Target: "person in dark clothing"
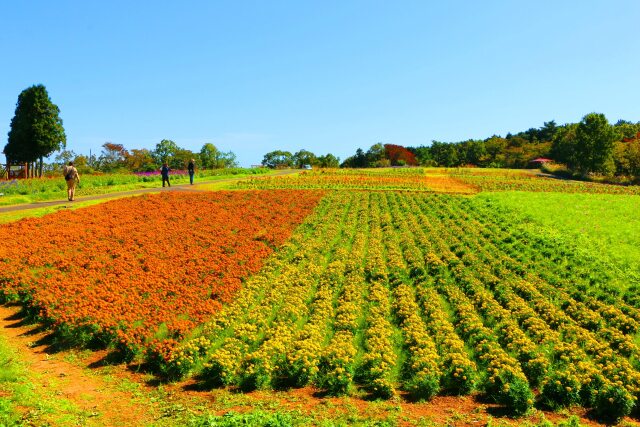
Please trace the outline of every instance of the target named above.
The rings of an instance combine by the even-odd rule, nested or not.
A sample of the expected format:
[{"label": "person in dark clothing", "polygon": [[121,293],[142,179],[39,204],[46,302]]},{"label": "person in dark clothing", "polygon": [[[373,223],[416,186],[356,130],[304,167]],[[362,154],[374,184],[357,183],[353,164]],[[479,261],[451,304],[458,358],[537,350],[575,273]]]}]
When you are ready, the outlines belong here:
[{"label": "person in dark clothing", "polygon": [[195,160],[193,159],[191,159],[188,164],[188,171],[190,179],[190,184],[193,185],[195,170]]},{"label": "person in dark clothing", "polygon": [[169,174],[170,168],[169,168],[167,163],[165,162],[162,167],[161,171],[162,181],[162,186],[165,187],[165,182],[170,188]]}]

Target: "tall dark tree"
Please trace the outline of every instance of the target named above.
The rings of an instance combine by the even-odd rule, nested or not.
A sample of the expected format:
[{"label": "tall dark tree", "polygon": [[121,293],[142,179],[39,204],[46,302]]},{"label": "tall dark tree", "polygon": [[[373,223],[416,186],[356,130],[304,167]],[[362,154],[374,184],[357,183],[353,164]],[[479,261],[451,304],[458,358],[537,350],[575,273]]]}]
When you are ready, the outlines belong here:
[{"label": "tall dark tree", "polygon": [[191,159],[195,159],[196,156],[197,155],[190,150],[179,147],[174,153],[169,162],[169,168],[176,170],[182,170],[186,169],[188,164]]},{"label": "tall dark tree", "polygon": [[552,141],[550,156],[557,162],[566,164],[569,169],[575,169],[577,165],[578,160],[576,157],[577,152],[576,149],[576,132],[578,125],[574,123],[562,126],[557,130]]},{"label": "tall dark tree", "polygon": [[318,156],[318,166],[322,168],[338,168],[340,165],[340,159],[334,155],[330,153],[327,154],[323,156]]},{"label": "tall dark tree", "polygon": [[55,166],[61,168],[65,165],[68,164],[69,161],[73,161],[77,156],[77,155],[74,151],[66,150],[67,149],[63,150],[55,156],[54,160],[55,164]]},{"label": "tall dark tree", "polygon": [[625,140],[629,141],[635,138],[638,132],[640,132],[640,122],[636,123],[631,123],[633,122],[623,120],[619,120],[614,126],[614,131],[616,134],[616,140]]},{"label": "tall dark tree", "polygon": [[609,123],[604,114],[595,113],[591,113],[583,117],[576,130],[576,157],[578,160],[578,169],[584,174],[591,172],[606,174],[612,173],[614,169],[613,155],[615,134],[613,128]]},{"label": "tall dark tree", "polygon": [[367,167],[367,160],[365,152],[360,148],[358,148],[354,156],[351,156],[345,159],[340,165],[341,168],[363,168]]},{"label": "tall dark tree", "polygon": [[19,95],[14,116],[11,122],[8,141],[3,151],[9,160],[28,163],[39,161],[39,175],[42,176],[43,158],[66,147],[66,137],[61,119],[59,115],[60,111],[57,105],[53,104],[44,85],[32,86],[22,91]]},{"label": "tall dark tree", "polygon": [[486,156],[486,149],[485,142],[481,140],[469,140],[458,144],[460,145],[459,150],[461,164],[462,163],[469,165],[480,165]]},{"label": "tall dark tree", "polygon": [[388,166],[389,162],[385,162],[385,149],[383,143],[377,143],[372,145],[366,153],[366,164],[362,167],[375,167]]},{"label": "tall dark tree", "polygon": [[545,121],[543,126],[540,130],[540,139],[543,141],[552,141],[555,135],[558,130],[558,127],[554,120],[550,120],[552,121],[546,122]]},{"label": "tall dark tree", "polygon": [[438,166],[451,167],[459,166],[460,164],[457,147],[456,144],[439,142],[440,141],[432,141],[430,148],[431,154]]},{"label": "tall dark tree", "polygon": [[153,171],[158,169],[158,165],[156,165],[152,155],[151,151],[143,148],[144,149],[132,149],[127,155],[125,159],[125,163],[127,168],[132,171],[137,172],[146,172]]},{"label": "tall dark tree", "polygon": [[[504,167],[505,159],[504,153],[508,145],[508,141],[504,138],[495,135],[483,141],[485,142],[485,148],[487,156],[487,166],[492,167]],[[518,137],[516,136],[512,136],[511,141]]]},{"label": "tall dark tree", "polygon": [[430,147],[426,146],[419,146],[417,147],[407,147],[407,149],[413,153],[416,157],[420,165],[427,166],[431,166],[435,165],[435,161],[432,156]]}]

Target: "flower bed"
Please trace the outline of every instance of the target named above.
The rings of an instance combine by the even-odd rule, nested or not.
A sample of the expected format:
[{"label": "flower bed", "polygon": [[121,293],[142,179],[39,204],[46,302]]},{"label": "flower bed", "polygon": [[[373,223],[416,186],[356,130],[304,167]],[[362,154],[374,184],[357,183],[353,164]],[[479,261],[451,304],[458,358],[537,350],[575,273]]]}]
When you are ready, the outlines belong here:
[{"label": "flower bed", "polygon": [[34,218],[3,226],[0,230],[2,242],[15,241],[15,246],[0,246],[0,293],[7,299],[19,299],[37,310],[40,316],[80,339],[99,338],[117,342],[135,353],[152,347],[161,352],[171,347],[173,342],[207,319],[225,303],[233,299],[245,277],[259,270],[265,257],[288,238],[293,229],[312,211],[322,195],[317,192],[288,191],[224,192],[190,194],[174,193],[121,199],[90,208],[61,212],[41,218]]}]

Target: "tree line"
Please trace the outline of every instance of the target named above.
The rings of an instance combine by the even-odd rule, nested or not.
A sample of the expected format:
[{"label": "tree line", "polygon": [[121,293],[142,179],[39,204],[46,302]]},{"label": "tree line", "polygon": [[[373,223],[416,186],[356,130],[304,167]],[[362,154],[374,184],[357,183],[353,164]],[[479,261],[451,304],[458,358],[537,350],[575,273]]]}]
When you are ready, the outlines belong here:
[{"label": "tree line", "polygon": [[55,156],[54,161],[51,166],[55,168],[73,161],[76,167],[85,173],[94,171],[107,172],[113,172],[125,170],[135,172],[148,172],[158,170],[165,161],[171,169],[185,169],[191,159],[195,159],[197,168],[208,169],[213,169],[239,167],[234,152],[221,152],[213,143],[205,143],[198,153],[179,147],[177,143],[171,140],[163,139],[151,150],[145,148],[128,150],[121,144],[107,142],[103,144],[101,153],[96,156],[92,155],[86,156],[77,154],[72,151],[64,150]]},{"label": "tree line", "polygon": [[354,168],[395,166],[402,166],[406,165],[413,166],[418,165],[415,155],[405,148],[397,145],[379,143],[371,147],[366,153],[360,148],[356,151],[356,155],[350,157],[346,159],[341,163],[339,158],[330,153],[324,155],[318,156],[311,152],[303,149],[293,154],[289,151],[277,150],[265,154],[262,161],[262,165],[271,168],[302,168],[307,165],[312,167],[329,168],[347,167]]},{"label": "tree line", "polygon": [[584,116],[579,123],[570,123],[559,126],[553,121],[545,122],[541,128],[532,128],[516,134],[508,134],[504,137],[495,135],[482,140],[470,140],[451,143],[435,141],[429,146],[409,147],[410,151],[414,152],[422,165],[454,167],[469,165],[484,167],[509,168],[523,168],[529,166],[532,160],[538,158],[547,158],[566,166],[570,173],[585,176],[589,174],[635,176],[640,176],[640,122],[634,123],[622,119],[611,125],[603,113],[591,113]]},{"label": "tree line", "polygon": [[[59,107],[52,102],[44,85],[32,85],[20,93],[8,135],[8,141],[3,151],[8,161],[13,163],[30,164],[30,171],[37,170],[40,177],[46,171],[55,170],[72,161],[81,172],[85,173],[94,171],[111,172],[122,170],[137,172],[157,171],[165,161],[173,169],[185,169],[190,159],[195,159],[198,167],[206,169],[238,167],[234,152],[221,152],[213,143],[205,143],[198,153],[178,146],[173,140],[162,139],[153,150],[143,149],[127,149],[121,144],[105,142],[99,155],[82,155],[66,149],[66,136],[60,114]],[[45,164],[43,160],[58,151],[52,163]]]},{"label": "tree line", "polygon": [[340,167],[339,158],[331,154],[322,155],[318,156],[307,150],[303,149],[295,153],[292,153],[288,151],[278,150],[272,151],[264,155],[262,162],[263,166],[271,168],[302,168],[307,165],[314,167],[329,168],[335,168]]},{"label": "tree line", "polygon": [[341,167],[359,168],[412,165],[450,167],[468,166],[502,168],[523,168],[531,166],[531,160],[538,158],[548,158],[559,164],[565,165],[569,173],[584,176],[595,174],[606,176],[640,176],[640,122],[634,123],[623,119],[611,125],[603,113],[591,113],[584,116],[580,122],[557,125],[554,120],[545,123],[540,128],[533,128],[514,134],[509,133],[504,137],[496,135],[483,139],[472,139],[456,142],[448,142],[434,141],[429,145],[410,147],[378,143],[371,146],[366,152],[359,147],[355,154],[341,163]]}]

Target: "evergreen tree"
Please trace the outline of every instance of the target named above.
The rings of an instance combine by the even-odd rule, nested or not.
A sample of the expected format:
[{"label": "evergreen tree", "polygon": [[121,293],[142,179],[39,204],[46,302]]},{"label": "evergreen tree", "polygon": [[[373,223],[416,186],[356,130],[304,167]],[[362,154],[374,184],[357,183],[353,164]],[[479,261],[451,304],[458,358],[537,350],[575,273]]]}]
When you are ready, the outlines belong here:
[{"label": "evergreen tree", "polygon": [[43,158],[48,156],[52,153],[66,147],[66,137],[59,113],[60,111],[57,105],[53,104],[44,85],[33,85],[22,91],[18,98],[14,117],[11,122],[7,143],[4,149],[4,153],[9,160],[28,163],[39,161],[39,175],[42,176]]}]

